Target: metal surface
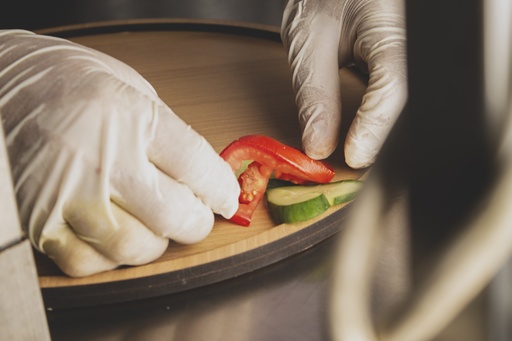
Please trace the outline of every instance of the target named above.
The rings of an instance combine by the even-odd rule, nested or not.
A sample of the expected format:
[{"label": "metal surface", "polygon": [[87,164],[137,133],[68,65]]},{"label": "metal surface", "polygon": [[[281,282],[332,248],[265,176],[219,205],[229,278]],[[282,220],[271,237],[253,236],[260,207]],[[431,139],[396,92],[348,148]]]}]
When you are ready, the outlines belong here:
[{"label": "metal surface", "polygon": [[[327,321],[329,300],[328,293],[333,266],[332,255],[338,242],[335,236],[309,250],[266,268],[217,284],[186,292],[123,304],[101,306],[90,308],[55,310],[47,312],[53,340],[100,341],[128,340],[225,341],[266,341],[273,340],[316,341],[329,340]],[[480,308],[487,302],[484,294],[477,300],[436,340],[441,341],[463,340],[468,341],[487,341],[485,311]]]},{"label": "metal surface", "polygon": [[330,256],[335,243],[335,239],[329,239],[316,247],[282,262],[249,274],[221,283],[182,293],[125,304],[83,309],[52,311],[48,313],[49,321],[53,340],[191,340],[195,341],[208,340],[252,340],[298,340],[318,341],[327,339],[327,309],[328,299],[326,295],[332,265]]}]

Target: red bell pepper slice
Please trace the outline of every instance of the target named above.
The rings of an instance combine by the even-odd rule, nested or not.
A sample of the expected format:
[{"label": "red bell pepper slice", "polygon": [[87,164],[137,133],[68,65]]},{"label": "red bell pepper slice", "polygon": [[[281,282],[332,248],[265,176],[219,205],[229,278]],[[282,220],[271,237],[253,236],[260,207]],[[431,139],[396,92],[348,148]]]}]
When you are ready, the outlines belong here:
[{"label": "red bell pepper slice", "polygon": [[241,190],[239,197],[239,206],[237,211],[235,214],[230,220],[237,224],[244,226],[249,226],[251,222],[252,216],[257,207],[263,198],[269,179],[272,173],[272,169],[257,162],[252,162],[242,174],[238,178]]},{"label": "red bell pepper slice", "polygon": [[327,183],[331,181],[335,174],[332,168],[322,162],[310,158],[299,150],[283,144],[272,138],[261,135],[250,135],[239,138],[226,147],[220,154],[231,166],[234,172],[240,168],[244,160],[254,160],[239,177],[241,192],[239,199],[239,209],[230,220],[244,226],[249,226],[254,211],[264,195],[268,181],[273,171],[275,177],[301,184],[309,182],[322,183]]}]

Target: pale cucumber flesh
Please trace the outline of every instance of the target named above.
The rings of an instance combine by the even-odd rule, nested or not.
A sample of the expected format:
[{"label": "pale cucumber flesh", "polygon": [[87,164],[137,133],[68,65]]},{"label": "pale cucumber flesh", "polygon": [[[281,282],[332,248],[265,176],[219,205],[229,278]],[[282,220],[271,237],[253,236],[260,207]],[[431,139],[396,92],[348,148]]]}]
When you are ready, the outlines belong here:
[{"label": "pale cucumber flesh", "polygon": [[362,181],[352,180],[344,180],[346,181],[335,182],[323,185],[318,185],[323,191],[322,193],[326,196],[331,206],[347,202],[353,199],[359,190],[362,185]]},{"label": "pale cucumber flesh", "polygon": [[291,223],[309,220],[326,211],[329,207],[350,201],[355,197],[363,182],[356,180],[344,180],[327,184],[308,186],[293,186],[279,187],[268,189],[266,193],[267,203],[271,215],[278,223]]}]

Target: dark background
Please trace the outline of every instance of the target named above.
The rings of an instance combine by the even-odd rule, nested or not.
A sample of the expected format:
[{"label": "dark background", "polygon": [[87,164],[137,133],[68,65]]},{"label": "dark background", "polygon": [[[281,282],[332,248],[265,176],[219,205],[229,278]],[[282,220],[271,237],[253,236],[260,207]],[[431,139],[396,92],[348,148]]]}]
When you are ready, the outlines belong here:
[{"label": "dark background", "polygon": [[147,0],[52,0],[48,1],[36,0],[1,0],[0,5],[0,28],[20,28],[32,30],[51,27],[92,22],[131,19],[166,18],[194,18],[243,21],[271,25],[280,25],[285,0]]}]

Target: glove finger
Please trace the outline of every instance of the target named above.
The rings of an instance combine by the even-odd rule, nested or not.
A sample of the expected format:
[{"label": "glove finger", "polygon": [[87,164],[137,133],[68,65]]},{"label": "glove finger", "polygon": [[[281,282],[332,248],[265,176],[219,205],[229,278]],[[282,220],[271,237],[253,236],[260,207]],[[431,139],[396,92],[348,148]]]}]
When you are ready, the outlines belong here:
[{"label": "glove finger", "polygon": [[189,244],[198,242],[206,237],[210,233],[214,223],[214,217],[211,209],[198,198],[187,185],[174,180],[149,163],[142,175],[135,177],[125,174],[119,174],[112,182],[113,187],[112,200],[139,219],[145,225],[158,235],[168,238],[180,243]]},{"label": "glove finger", "polygon": [[399,26],[376,30],[374,27],[366,32],[360,33],[355,45],[355,55],[360,64],[365,63],[370,74],[368,88],[363,98],[362,103],[350,128],[345,143],[345,157],[348,165],[354,168],[360,168],[368,166],[374,162],[376,156],[394,123],[404,107],[407,97],[406,52],[405,29]]},{"label": "glove finger", "polygon": [[341,118],[341,102],[338,51],[340,36],[340,25],[338,20],[322,11],[315,11],[314,7],[307,7],[305,1],[291,2],[286,7],[281,30],[281,36],[288,54],[288,58],[292,73],[293,88],[296,94],[296,102],[299,112],[299,120],[302,131],[302,144],[307,155],[315,159],[322,159],[327,157],[337,148]]},{"label": "glove finger", "polygon": [[158,120],[154,138],[148,149],[148,157],[157,167],[170,177],[181,183],[186,185],[214,212],[229,218],[235,213],[238,207],[238,198],[240,191],[237,180],[228,164],[220,157],[206,140],[172,112],[166,105],[159,106]]},{"label": "glove finger", "polygon": [[347,135],[344,148],[345,158],[347,164],[353,168],[361,168],[369,166],[374,162],[377,155],[397,118],[403,109],[406,99],[406,84],[384,70],[375,69],[371,73],[369,86],[354,120],[351,125]]},{"label": "glove finger", "polygon": [[90,246],[90,245],[76,236],[75,234],[65,222],[63,222],[54,226],[51,232],[46,231],[44,239],[40,245],[41,251],[51,258],[63,272],[72,277],[80,277],[87,276],[116,268],[119,264],[109,259]]},{"label": "glove finger", "polygon": [[[104,203],[99,200],[93,201],[72,200],[74,202],[66,204],[63,210],[63,217],[76,235],[105,257],[118,264],[137,265],[149,263],[159,257],[166,250],[168,243],[168,239],[156,235],[137,219],[114,203],[110,202]],[[46,235],[47,229],[42,233]]]}]

